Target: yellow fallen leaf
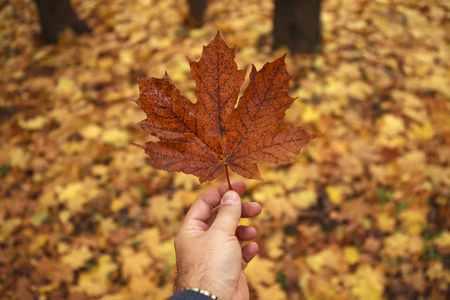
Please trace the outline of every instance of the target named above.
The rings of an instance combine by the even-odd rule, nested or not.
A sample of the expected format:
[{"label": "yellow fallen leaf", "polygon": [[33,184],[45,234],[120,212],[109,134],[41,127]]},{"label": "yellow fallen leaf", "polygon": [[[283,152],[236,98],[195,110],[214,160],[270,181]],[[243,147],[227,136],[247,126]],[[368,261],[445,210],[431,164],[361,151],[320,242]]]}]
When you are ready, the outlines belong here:
[{"label": "yellow fallen leaf", "polygon": [[308,274],[306,282],[301,282],[302,286],[302,290],[305,294],[307,296],[306,299],[335,299],[335,291],[336,287],[333,286],[333,278],[326,278],[327,276],[321,273],[317,274]]},{"label": "yellow fallen leaf", "polygon": [[433,126],[431,122],[426,122],[422,124],[412,124],[410,128],[407,133],[408,138],[410,139],[414,139],[429,140],[434,137],[436,133]]},{"label": "yellow fallen leaf", "polygon": [[311,189],[307,189],[305,190],[301,190],[297,192],[291,193],[289,195],[289,201],[295,205],[297,207],[301,209],[307,209],[317,204],[317,195],[315,191]]},{"label": "yellow fallen leaf", "polygon": [[86,262],[92,258],[93,254],[89,247],[85,245],[81,247],[73,250],[61,257],[61,263],[69,267],[73,270],[75,270],[85,266]]},{"label": "yellow fallen leaf", "polygon": [[439,252],[445,255],[446,255],[450,254],[450,231],[446,230],[442,232],[443,233],[433,240],[434,245],[437,247]]},{"label": "yellow fallen leaf", "polygon": [[353,265],[359,262],[359,253],[357,248],[353,246],[348,246],[344,248],[344,257],[345,261],[351,265]]},{"label": "yellow fallen leaf", "polygon": [[286,294],[281,288],[279,284],[275,284],[267,287],[263,285],[258,286],[257,291],[258,296],[258,300],[283,300],[287,299],[287,295]]},{"label": "yellow fallen leaf", "polygon": [[73,291],[80,291],[84,292],[88,295],[94,297],[100,296],[110,290],[111,282],[108,277],[111,272],[115,271],[118,267],[116,263],[112,262],[111,256],[107,255],[100,255],[97,266],[90,270],[80,274],[78,282],[78,285],[74,287]]},{"label": "yellow fallen leaf", "polygon": [[130,294],[128,299],[151,299],[147,297],[159,288],[155,283],[155,280],[150,272],[147,272],[150,274],[140,275],[131,275],[129,279],[129,283],[127,284],[128,290]]},{"label": "yellow fallen leaf", "polygon": [[265,185],[259,186],[252,194],[254,200],[261,203],[264,203],[285,194],[285,190],[284,189],[281,185],[277,184],[267,184]]},{"label": "yellow fallen leaf", "polygon": [[69,244],[64,242],[61,242],[57,244],[57,251],[59,254],[63,254],[67,253],[70,249],[70,248]]},{"label": "yellow fallen leaf", "polygon": [[114,146],[120,148],[129,145],[130,141],[130,137],[127,131],[114,128],[113,129],[109,129],[104,131],[101,137],[102,140],[106,143]]},{"label": "yellow fallen leaf", "polygon": [[16,147],[9,151],[9,161],[10,165],[14,167],[15,166],[19,167],[21,169],[25,169],[31,157],[31,154],[23,149],[24,148]]},{"label": "yellow fallen leaf", "polygon": [[338,205],[342,203],[343,197],[343,191],[341,187],[335,186],[327,186],[326,189],[326,191],[330,200],[330,202],[336,205]]},{"label": "yellow fallen leaf", "polygon": [[407,233],[413,235],[417,235],[421,234],[424,229],[425,229],[427,225],[427,221],[428,209],[425,207],[421,208],[408,208],[402,211],[398,216],[401,221],[401,225],[403,230]]},{"label": "yellow fallen leaf", "polygon": [[94,179],[90,178],[86,178],[81,182],[74,182],[69,184],[60,190],[58,197],[59,203],[65,203],[68,210],[72,213],[80,211],[84,205],[92,201],[97,198],[100,194],[100,190],[98,186],[98,182]]},{"label": "yellow fallen leaf", "polygon": [[28,254],[30,255],[34,255],[38,253],[41,249],[47,242],[49,239],[48,235],[42,234],[40,234],[35,237],[34,238],[32,242],[28,247]]},{"label": "yellow fallen leaf", "polygon": [[359,266],[354,274],[349,275],[348,281],[351,286],[351,294],[357,298],[355,299],[379,300],[384,299],[383,295],[384,291],[385,278],[383,273],[379,270],[367,265]]},{"label": "yellow fallen leaf", "polygon": [[119,53],[119,59],[121,64],[127,65],[131,65],[134,61],[134,53],[132,49],[122,49]]},{"label": "yellow fallen leaf", "polygon": [[428,176],[430,176],[434,183],[440,183],[444,185],[445,186],[450,186],[450,168],[449,168],[445,166],[431,165],[427,165],[425,170],[424,168],[424,173]]},{"label": "yellow fallen leaf", "polygon": [[43,128],[48,121],[48,119],[44,116],[36,116],[36,117],[26,120],[19,120],[19,126],[24,129],[29,130],[39,130]]},{"label": "yellow fallen leaf", "polygon": [[311,105],[306,105],[302,114],[302,121],[306,123],[308,122],[312,122],[320,120],[321,116],[321,111],[313,106]]},{"label": "yellow fallen leaf", "polygon": [[100,230],[102,234],[102,235],[107,236],[113,232],[117,229],[118,225],[114,220],[112,217],[108,217],[103,219],[100,221]]},{"label": "yellow fallen leaf", "polygon": [[412,173],[417,172],[422,172],[427,169],[426,160],[426,156],[424,151],[418,151],[410,151],[398,159],[397,161],[403,172],[403,175]]},{"label": "yellow fallen leaf", "polygon": [[102,129],[98,126],[94,124],[90,124],[81,129],[80,134],[85,138],[94,140],[98,138],[101,133]]},{"label": "yellow fallen leaf", "polygon": [[442,261],[438,261],[434,260],[436,261],[431,261],[429,266],[425,274],[427,278],[433,282],[433,286],[437,289],[444,291],[448,290],[448,287],[450,283],[450,272],[447,267],[446,269],[444,266]]},{"label": "yellow fallen leaf", "polygon": [[361,101],[367,98],[367,97],[373,93],[373,87],[368,84],[360,80],[353,82],[348,86],[348,92],[349,96],[353,98]]},{"label": "yellow fallen leaf", "polygon": [[160,261],[164,264],[165,269],[171,269],[175,267],[176,263],[176,258],[174,246],[174,237],[163,242],[158,246],[160,247],[153,247],[151,253],[154,257],[162,257],[164,258]]},{"label": "yellow fallen leaf", "polygon": [[392,232],[395,230],[396,222],[395,218],[391,216],[386,213],[380,213],[375,216],[376,218],[376,226],[381,232],[386,233]]},{"label": "yellow fallen leaf", "polygon": [[283,232],[279,231],[275,232],[277,233],[272,234],[266,243],[266,247],[269,257],[274,258],[274,259],[279,257],[284,254],[283,245],[283,240],[284,236]]},{"label": "yellow fallen leaf", "polygon": [[121,197],[116,197],[111,201],[110,208],[112,211],[116,213],[117,212],[133,203],[132,197],[127,193],[123,193],[119,196]]},{"label": "yellow fallen leaf", "polygon": [[63,95],[69,95],[74,92],[75,88],[75,84],[73,80],[71,78],[62,76],[62,77],[59,78],[57,84],[55,91],[60,94]]},{"label": "yellow fallen leaf", "polygon": [[419,123],[428,122],[428,115],[425,109],[424,102],[420,99],[414,94],[406,91],[394,90],[392,93],[392,99],[398,103],[402,106],[402,113],[406,116],[410,118]]},{"label": "yellow fallen leaf", "polygon": [[283,196],[276,197],[278,198],[273,198],[269,201],[263,204],[263,211],[261,217],[267,216],[271,216],[273,218],[277,220],[283,220],[286,222],[291,222],[297,218],[298,214],[298,210],[291,202],[287,197]]},{"label": "yellow fallen leaf", "polygon": [[147,210],[147,215],[149,220],[157,221],[160,224],[165,224],[170,221],[177,219],[177,216],[181,214],[183,208],[182,205],[182,199],[178,197],[174,197],[170,199],[165,194],[157,195],[149,199],[150,204]]},{"label": "yellow fallen leaf", "polygon": [[276,281],[275,263],[273,261],[256,256],[246,268],[245,273],[249,281],[252,285],[259,286],[263,284],[267,284],[268,286],[273,285]]},{"label": "yellow fallen leaf", "polygon": [[422,236],[409,236],[400,232],[398,232],[385,238],[384,243],[384,247],[383,252],[386,257],[391,259],[396,258],[401,258],[406,259],[411,258],[415,258],[419,257],[422,252],[424,242]]},{"label": "yellow fallen leaf", "polygon": [[58,198],[60,202],[69,201],[76,201],[78,197],[79,198],[83,191],[84,187],[82,182],[74,182],[76,183],[71,183],[69,184],[61,190],[58,196]]},{"label": "yellow fallen leaf", "polygon": [[59,216],[59,220],[62,222],[60,223],[66,224],[68,223],[72,214],[67,210],[64,210],[60,211]]},{"label": "yellow fallen leaf", "polygon": [[0,242],[3,242],[10,238],[11,233],[22,223],[22,218],[16,217],[18,218],[10,218],[5,221],[2,221],[0,228]]},{"label": "yellow fallen leaf", "polygon": [[199,181],[197,177],[193,175],[189,174],[186,174],[178,172],[174,174],[174,185],[177,186],[181,186],[186,190],[193,190],[195,186],[196,187],[199,186]]},{"label": "yellow fallen leaf", "polygon": [[346,264],[343,258],[342,251],[339,247],[331,246],[326,248],[318,253],[306,256],[305,260],[308,266],[311,270],[315,272],[319,272],[325,266],[334,270],[338,271],[342,271],[346,268]]},{"label": "yellow fallen leaf", "polygon": [[382,117],[380,127],[380,133],[385,136],[392,137],[404,132],[405,131],[405,127],[403,119],[400,118],[391,114],[386,114]]},{"label": "yellow fallen leaf", "polygon": [[152,260],[149,255],[145,252],[141,251],[142,252],[136,252],[133,248],[125,247],[120,250],[118,259],[121,263],[122,267],[121,269],[124,276],[127,277],[134,275],[139,276],[143,276],[146,272],[152,262]]}]

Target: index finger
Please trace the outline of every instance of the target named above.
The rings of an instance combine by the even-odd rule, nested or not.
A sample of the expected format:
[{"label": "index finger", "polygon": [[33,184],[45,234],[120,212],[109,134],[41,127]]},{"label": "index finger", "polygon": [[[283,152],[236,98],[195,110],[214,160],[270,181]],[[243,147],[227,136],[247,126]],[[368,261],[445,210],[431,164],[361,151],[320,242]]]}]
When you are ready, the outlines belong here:
[{"label": "index finger", "polygon": [[[229,190],[227,182],[225,183],[210,189],[198,197],[186,215],[185,222],[188,222],[192,220],[197,220],[206,223],[209,219],[211,217],[213,208],[219,205],[223,194]],[[245,192],[246,186],[245,182],[241,181],[232,182],[233,190],[237,192],[240,196]]]}]

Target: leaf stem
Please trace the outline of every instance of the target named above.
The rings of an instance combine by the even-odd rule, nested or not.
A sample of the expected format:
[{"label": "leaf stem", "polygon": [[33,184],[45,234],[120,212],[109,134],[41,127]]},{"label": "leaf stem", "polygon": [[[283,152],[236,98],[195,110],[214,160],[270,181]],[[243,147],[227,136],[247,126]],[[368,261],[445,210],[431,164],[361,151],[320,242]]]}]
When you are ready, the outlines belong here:
[{"label": "leaf stem", "polygon": [[227,181],[228,183],[229,190],[233,190],[230,180],[229,175],[228,167],[225,163],[224,167],[225,167]]}]

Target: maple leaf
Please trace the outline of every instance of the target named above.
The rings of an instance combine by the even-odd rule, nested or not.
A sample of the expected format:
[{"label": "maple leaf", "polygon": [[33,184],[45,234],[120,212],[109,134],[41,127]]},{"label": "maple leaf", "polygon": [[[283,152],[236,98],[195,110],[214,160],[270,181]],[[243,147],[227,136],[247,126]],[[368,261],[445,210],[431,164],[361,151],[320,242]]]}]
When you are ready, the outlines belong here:
[{"label": "maple leaf", "polygon": [[239,70],[234,60],[236,48],[229,48],[218,33],[208,46],[204,47],[201,59],[197,62],[188,58],[192,76],[197,88],[196,95],[198,102],[194,103],[182,96],[167,73],[162,79],[137,77],[141,95],[135,102],[145,111],[147,118],[139,123],[143,130],[161,140],[157,142],[148,142],[144,145],[135,145],[144,149],[151,158],[156,168],[168,171],[179,171],[199,177],[201,183],[218,177],[226,169],[228,179],[228,166],[235,172],[247,178],[262,180],[257,163],[276,164],[292,163],[302,147],[318,136],[308,133],[299,127],[287,126],[281,123],[286,111],[295,99],[289,96],[287,92],[289,82],[292,76],[288,74],[284,60],[285,55],[271,63],[266,63],[259,72],[253,65],[250,75],[250,82],[236,106],[241,86],[244,81],[246,70]]}]

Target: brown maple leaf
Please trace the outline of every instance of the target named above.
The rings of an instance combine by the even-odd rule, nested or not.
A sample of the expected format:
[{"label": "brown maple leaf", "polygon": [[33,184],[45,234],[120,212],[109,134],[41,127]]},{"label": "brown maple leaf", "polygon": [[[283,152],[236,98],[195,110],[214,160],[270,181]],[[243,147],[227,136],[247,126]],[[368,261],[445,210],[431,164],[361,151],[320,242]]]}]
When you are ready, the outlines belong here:
[{"label": "brown maple leaf", "polygon": [[250,75],[250,82],[235,108],[246,71],[239,70],[234,60],[236,48],[229,48],[218,33],[208,46],[204,47],[201,59],[197,62],[189,59],[192,76],[197,88],[196,95],[198,102],[194,103],[182,96],[166,72],[163,79],[136,77],[140,90],[140,97],[135,102],[147,113],[147,118],[139,123],[143,130],[161,140],[157,142],[149,142],[144,145],[139,145],[151,158],[156,168],[168,171],[179,171],[199,177],[200,182],[215,179],[226,169],[228,181],[228,166],[235,172],[247,178],[262,180],[256,163],[277,164],[292,163],[302,147],[319,135],[310,134],[299,127],[287,126],[281,123],[286,111],[295,99],[287,94],[289,80],[293,77],[286,71],[285,55],[271,63],[267,63],[259,72],[253,65]]}]

